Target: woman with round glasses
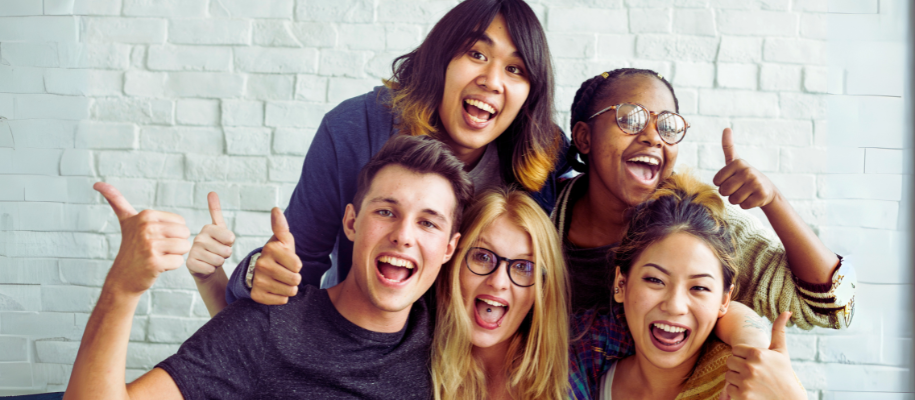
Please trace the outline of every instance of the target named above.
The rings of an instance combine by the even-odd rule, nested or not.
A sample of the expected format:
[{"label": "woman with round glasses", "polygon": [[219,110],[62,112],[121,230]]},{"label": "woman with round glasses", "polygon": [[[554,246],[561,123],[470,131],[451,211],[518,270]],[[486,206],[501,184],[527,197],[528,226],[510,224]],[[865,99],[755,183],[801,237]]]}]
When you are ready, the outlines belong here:
[{"label": "woman with round glasses", "polygon": [[452,260],[442,271],[436,284],[437,315],[433,346],[432,373],[436,399],[564,399],[568,394],[568,290],[562,254],[557,235],[550,221],[530,196],[518,190],[501,189],[483,193],[465,213],[461,230],[461,242]]},{"label": "woman with round glasses", "polygon": [[[678,113],[678,103],[672,86],[655,71],[627,68],[604,73],[584,82],[576,94],[571,111],[572,143],[567,161],[582,174],[565,182],[551,217],[560,235],[570,275],[573,314],[591,309],[604,314],[610,313],[609,290],[612,286],[615,264],[611,250],[622,240],[628,226],[627,211],[648,199],[673,172],[680,146],[690,126]],[[730,129],[724,129],[722,144],[726,164],[713,178],[721,195],[728,196],[729,202],[745,209],[761,207],[777,235],[762,227],[758,220],[734,206],[727,207],[727,220],[737,247],[735,262],[739,270],[739,286],[743,288],[736,300],[773,321],[783,311],[792,311],[791,322],[806,330],[816,326],[838,329],[849,325],[853,312],[854,270],[825,247],[766,176],[736,156]],[[623,327],[610,323],[599,328],[600,334],[588,335],[572,343],[572,390],[579,399],[596,396],[598,378],[612,361],[633,352],[631,334]],[[767,345],[763,335],[731,337],[732,321],[717,324],[715,333],[730,345],[742,344]],[[593,322],[588,319],[575,319],[571,335],[587,331]],[[604,352],[598,357],[577,358],[594,346]],[[733,318],[733,309],[723,318]]]}]

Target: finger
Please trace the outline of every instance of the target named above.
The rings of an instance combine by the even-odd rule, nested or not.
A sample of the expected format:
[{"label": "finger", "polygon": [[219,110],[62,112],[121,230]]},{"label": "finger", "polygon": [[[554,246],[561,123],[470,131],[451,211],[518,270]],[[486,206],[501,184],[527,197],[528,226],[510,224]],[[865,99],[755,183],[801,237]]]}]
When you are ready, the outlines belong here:
[{"label": "finger", "polygon": [[149,209],[145,209],[139,213],[143,220],[152,221],[174,223],[179,224],[186,225],[185,219],[180,215],[174,213],[168,212]]},{"label": "finger", "polygon": [[743,202],[741,204],[742,209],[749,209],[762,206],[765,200],[765,195],[757,190]]},{"label": "finger", "polygon": [[153,226],[153,232],[158,233],[162,238],[179,239],[188,239],[190,236],[190,232],[187,226],[183,223],[165,222],[156,222]]},{"label": "finger", "polygon": [[172,270],[179,268],[185,262],[183,257],[179,254],[166,254],[160,259],[161,265],[165,271]]},{"label": "finger", "polygon": [[283,213],[278,207],[274,207],[271,212],[271,224],[274,235],[277,239],[289,248],[294,248],[294,238],[290,232],[288,223]]},{"label": "finger", "polygon": [[748,372],[747,364],[746,360],[740,357],[734,356],[730,356],[726,361],[726,365],[729,370],[735,373],[739,374]]},{"label": "finger", "polygon": [[265,279],[270,279],[278,281],[290,286],[297,286],[301,281],[301,275],[297,272],[291,271],[282,265],[270,259],[264,260],[260,257],[255,266],[255,279],[259,276],[263,277]]},{"label": "finger", "polygon": [[733,140],[732,131],[730,128],[724,128],[722,136],[722,148],[724,153],[725,161],[725,165],[729,164],[733,161],[738,158],[736,152]]},{"label": "finger", "polygon": [[781,313],[773,324],[772,331],[772,340],[769,349],[780,352],[787,355],[788,353],[786,339],[786,325],[792,313],[787,311]]},{"label": "finger", "polygon": [[727,387],[731,385],[729,384],[725,384],[725,386],[720,394],[719,399],[720,400],[730,400],[730,396],[727,393]]},{"label": "finger", "polygon": [[208,262],[197,258],[193,251],[186,261],[187,268],[192,272],[190,273],[203,276],[208,276],[214,272],[217,267],[208,263]]},{"label": "finger", "polygon": [[199,243],[203,250],[212,253],[225,259],[230,257],[232,253],[231,247],[222,244],[212,238],[208,237],[202,237],[202,235],[198,235],[195,239],[195,243]]},{"label": "finger", "polygon": [[[742,207],[748,198],[749,199],[755,192],[755,185],[749,182],[744,182],[741,186],[728,195],[728,201],[732,204],[740,204]],[[737,181],[732,178],[727,181],[719,190],[724,191],[725,186],[729,185],[730,181]],[[744,207],[745,209],[748,207]]]},{"label": "finger", "polygon": [[292,297],[296,295],[298,288],[297,286],[291,286],[284,283],[272,280],[266,278],[262,278],[262,280],[257,283],[258,287],[268,293],[277,295],[279,296]]},{"label": "finger", "polygon": [[203,236],[208,238],[223,245],[231,247],[234,243],[236,237],[234,233],[226,228],[211,224],[209,224],[204,226],[201,230],[199,237]]},{"label": "finger", "polygon": [[172,255],[183,255],[188,253],[191,248],[191,243],[184,239],[172,238],[164,239],[157,240],[153,243],[153,247],[159,254]]},{"label": "finger", "polygon": [[731,371],[729,371],[725,374],[725,378],[728,384],[725,388],[725,392],[727,393],[729,397],[736,397],[740,395],[740,387],[734,383],[741,379],[739,375]]},{"label": "finger", "polygon": [[202,250],[202,251],[195,249],[188,258],[190,263],[190,256],[209,265],[213,267],[217,267],[223,265],[226,259],[220,255],[206,250]]},{"label": "finger", "polygon": [[209,192],[207,197],[209,210],[213,224],[222,227],[227,227],[222,215],[222,212],[218,195],[216,192]]},{"label": "finger", "polygon": [[740,162],[740,160],[735,161],[728,164],[716,173],[716,174],[713,178],[713,183],[717,186],[722,186],[722,184],[740,171],[744,169],[744,163]]},{"label": "finger", "polygon": [[719,193],[724,197],[731,196],[747,183],[740,177],[736,175],[731,175],[728,179],[724,180],[719,186]]},{"label": "finger", "polygon": [[121,193],[112,185],[104,182],[97,182],[92,187],[103,195],[110,205],[120,221],[131,217],[137,214],[137,212]]},{"label": "finger", "polygon": [[282,305],[288,303],[288,297],[265,292],[265,291],[254,288],[251,293],[252,300],[265,305]]}]

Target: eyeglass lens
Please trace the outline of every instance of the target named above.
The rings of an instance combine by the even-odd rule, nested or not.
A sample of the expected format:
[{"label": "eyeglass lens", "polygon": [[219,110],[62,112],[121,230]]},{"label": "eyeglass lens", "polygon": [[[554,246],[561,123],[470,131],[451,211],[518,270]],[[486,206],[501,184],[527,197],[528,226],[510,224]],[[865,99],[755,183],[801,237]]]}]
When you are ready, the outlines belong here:
[{"label": "eyeglass lens", "polygon": [[[479,275],[488,275],[498,268],[501,263],[500,257],[491,251],[483,248],[471,248],[466,258],[467,264],[471,271]],[[526,260],[508,260],[508,274],[512,282],[519,286],[530,286],[534,284],[534,272],[535,266],[533,262]]]},{"label": "eyeglass lens", "polygon": [[[645,129],[650,120],[650,114],[648,110],[636,104],[624,103],[617,108],[617,121],[621,129],[628,134],[637,134]],[[686,128],[685,120],[680,116],[676,114],[668,112],[663,112],[658,115],[657,124],[658,131],[662,139],[666,142],[671,144],[679,142],[685,134]]]}]

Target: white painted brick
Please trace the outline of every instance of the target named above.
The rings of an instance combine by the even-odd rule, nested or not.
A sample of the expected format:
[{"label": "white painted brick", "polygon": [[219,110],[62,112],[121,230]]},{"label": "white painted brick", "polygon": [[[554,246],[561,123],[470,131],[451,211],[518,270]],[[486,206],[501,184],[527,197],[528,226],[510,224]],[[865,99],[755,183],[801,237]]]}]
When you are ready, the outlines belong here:
[{"label": "white painted brick", "polygon": [[188,99],[177,100],[176,109],[176,120],[179,124],[188,125],[200,125],[211,126],[220,124],[220,102],[216,100]]},{"label": "white painted brick", "polygon": [[83,332],[75,323],[74,315],[70,313],[44,312],[0,312],[0,333],[7,335],[13,335],[28,336],[33,340],[37,339],[57,337],[74,338],[79,338]]},{"label": "white painted brick", "polygon": [[221,129],[213,127],[145,127],[140,133],[140,149],[173,152],[185,152],[192,148],[193,153],[222,154],[224,150],[223,137]]},{"label": "white painted brick", "polygon": [[245,98],[261,100],[289,100],[293,99],[293,91],[295,87],[295,77],[290,75],[266,74],[248,74],[247,85],[245,93]]},{"label": "white painted brick", "polygon": [[805,12],[828,12],[827,0],[794,0],[792,6],[792,11]]},{"label": "white painted brick", "polygon": [[797,335],[789,333],[786,337],[790,358],[793,360],[814,361],[816,357],[817,347],[817,337],[812,335]]},{"label": "white painted brick", "polygon": [[723,10],[718,10],[717,13],[718,30],[723,34],[746,35],[773,36],[795,36],[798,31],[798,16],[795,14],[779,12],[763,11]]},{"label": "white painted brick", "polygon": [[106,177],[113,176],[139,178],[155,178],[159,177],[164,169],[167,154],[163,153],[143,152],[135,152],[106,151],[97,153],[99,174]]},{"label": "white painted brick", "polygon": [[717,67],[717,83],[719,87],[742,89],[756,89],[758,78],[757,80],[758,67],[753,64],[731,64],[719,63]]},{"label": "white painted brick", "polygon": [[11,246],[11,254],[18,257],[74,257],[103,258],[107,251],[107,247],[104,237],[95,234],[64,232],[21,232],[14,232],[11,236],[16,246]]},{"label": "white painted brick", "polygon": [[377,50],[385,48],[385,27],[371,24],[342,24],[339,26],[340,34],[340,44],[346,48],[352,50]]},{"label": "white painted brick", "polygon": [[33,120],[12,120],[8,121],[8,125],[16,144],[17,149],[28,148],[69,148],[74,146],[74,134],[76,130],[77,122],[71,121],[44,119],[35,119]]},{"label": "white painted brick", "polygon": [[40,285],[0,285],[0,310],[5,311],[41,311],[41,289]]},{"label": "white painted brick", "polygon": [[24,42],[20,43],[14,42],[8,42],[4,43],[0,43],[0,53],[2,53],[3,59],[13,66],[52,67],[59,67],[59,62],[58,47],[56,42]]},{"label": "white painted brick", "polygon": [[722,36],[718,56],[718,62],[754,63],[759,62],[762,58],[762,46],[763,42],[761,38],[756,37]]},{"label": "white painted brick", "polygon": [[819,176],[820,190],[820,197],[831,199],[858,199],[881,200],[892,200],[899,201],[902,197],[902,175],[890,174],[828,174]]},{"label": "white painted brick", "polygon": [[911,372],[909,368],[889,367],[885,366],[865,365],[824,364],[827,374],[827,383],[829,388],[834,390],[851,391],[882,392],[910,392],[912,389]]},{"label": "white painted brick", "polygon": [[609,62],[598,62],[582,60],[564,59],[557,59],[554,63],[555,76],[557,85],[574,87],[578,87],[581,83],[603,72],[628,65],[629,64],[621,61],[615,65]]},{"label": "white painted brick", "polygon": [[717,54],[718,44],[718,39],[698,36],[679,36],[657,35],[638,35],[636,41],[636,54],[641,58],[671,60],[694,61],[714,61]]},{"label": "white painted brick", "polygon": [[306,46],[323,48],[336,46],[337,40],[337,28],[332,24],[324,22],[296,22],[291,25],[292,34],[297,38],[299,42]]},{"label": "white painted brick", "polygon": [[367,23],[373,22],[374,16],[374,2],[370,0],[345,0],[329,2],[318,0],[298,0],[295,14],[297,20],[320,21],[325,21]]},{"label": "white painted brick", "polygon": [[136,342],[132,342],[128,344],[126,364],[127,368],[138,368],[146,370],[152,369],[155,365],[177,352],[179,345],[175,344],[140,343]]},{"label": "white painted brick", "polygon": [[603,33],[629,33],[627,12],[624,10],[602,9],[574,8],[550,8],[547,26],[547,31],[558,32],[580,32]]},{"label": "white painted brick", "polygon": [[305,155],[309,148],[315,134],[315,129],[276,128],[273,137],[273,152],[276,154],[301,155]]},{"label": "white painted brick", "polygon": [[328,77],[316,75],[297,75],[295,87],[295,99],[300,100],[314,102],[325,102],[327,98]]},{"label": "white painted brick", "polygon": [[822,65],[826,63],[827,59],[825,42],[821,41],[805,39],[767,38],[764,43],[763,48],[764,61],[774,62],[815,65]]},{"label": "white painted brick", "polygon": [[149,69],[155,70],[178,71],[182,70],[201,71],[229,71],[232,67],[233,58],[231,49],[224,47],[192,46],[153,45],[148,47],[148,59],[147,64]]},{"label": "white painted brick", "polygon": [[35,346],[38,361],[46,363],[68,364],[72,364],[75,360],[79,348],[80,342],[50,341],[36,341]]},{"label": "white painted brick", "polygon": [[906,115],[907,109],[902,98],[898,98],[878,96],[822,96],[827,98],[828,104],[829,118],[836,118],[842,115],[841,124],[834,124],[828,128],[829,142],[831,146],[856,147],[904,148],[903,133],[908,127],[899,115]]},{"label": "white painted brick", "polygon": [[222,100],[222,126],[262,126],[264,122],[264,106],[263,102],[257,101],[231,100]]},{"label": "white painted brick", "polygon": [[174,102],[171,100],[160,99],[108,98],[96,99],[93,103],[93,108],[92,112],[94,119],[106,121],[119,121],[144,124],[145,123],[172,124],[174,117]]},{"label": "white painted brick", "polygon": [[241,209],[253,211],[269,211],[274,207],[279,206],[277,200],[278,191],[275,186],[257,185],[243,185],[240,190]]},{"label": "white painted brick", "polygon": [[322,50],[320,60],[319,74],[329,76],[342,76],[356,78],[365,77],[364,66],[371,54],[367,52],[339,51],[340,50]]},{"label": "white painted brick", "polygon": [[40,68],[22,67],[13,67],[0,65],[0,91],[10,93],[45,93],[43,79],[43,74],[44,70]]},{"label": "white painted brick", "polygon": [[828,69],[824,67],[808,66],[804,66],[804,88],[807,92],[820,93],[826,93],[828,90]]},{"label": "white painted brick", "polygon": [[84,43],[66,44],[60,43],[58,46],[60,66],[67,68],[93,68],[123,70],[129,67],[130,45],[117,43]]},{"label": "white painted brick", "polygon": [[714,12],[710,9],[690,9],[676,8],[673,12],[673,32],[680,34],[706,36],[716,36],[717,32],[715,23]]},{"label": "white painted brick", "polygon": [[317,128],[324,116],[324,113],[328,110],[327,106],[297,102],[269,102],[266,104],[265,121],[264,125],[274,127],[294,127]]},{"label": "white painted brick", "polygon": [[864,172],[868,174],[902,174],[905,170],[904,161],[906,157],[903,150],[893,149],[867,148],[864,167]]},{"label": "white painted brick", "polygon": [[848,174],[861,173],[865,173],[865,148],[849,147],[829,146],[827,154],[827,172],[832,173],[844,173]]},{"label": "white painted brick", "polygon": [[123,6],[122,11],[124,15],[129,16],[172,17],[205,17],[207,13],[207,0],[123,0]]},{"label": "white painted brick", "polygon": [[768,93],[761,93],[753,91],[731,91],[702,89],[699,93],[699,109],[701,114],[708,115],[754,117],[773,117],[778,115],[779,109],[778,95]]},{"label": "white painted brick", "polygon": [[318,55],[316,49],[290,49],[246,47],[235,49],[235,65],[238,70],[249,72],[278,73],[315,73]]},{"label": "white painted brick", "polygon": [[806,38],[824,40],[826,40],[828,35],[828,22],[827,14],[816,13],[814,14],[801,14],[800,19],[800,36]]},{"label": "white painted brick", "polygon": [[26,337],[7,336],[0,336],[0,362],[29,361],[28,340]]},{"label": "white painted brick", "polygon": [[174,96],[187,97],[239,97],[244,93],[245,83],[245,76],[240,74],[226,73],[188,72],[175,72],[168,75],[168,81],[169,93]]},{"label": "white painted brick", "polygon": [[48,0],[44,2],[44,15],[73,15],[73,0]]},{"label": "white painted brick", "polygon": [[215,0],[210,3],[210,15],[224,17],[263,18],[281,18],[285,19],[292,18],[293,14],[294,0]]},{"label": "white painted brick", "polygon": [[830,0],[828,3],[828,12],[832,13],[853,14],[875,14],[879,13],[879,2],[876,0],[860,0],[856,1],[842,0]]},{"label": "white painted brick", "polygon": [[60,164],[60,175],[95,176],[95,171],[94,162],[91,151],[80,149],[66,149],[61,157]]},{"label": "white painted brick", "polygon": [[830,200],[827,204],[827,216],[829,225],[855,227],[896,230],[897,226],[899,202],[893,201],[862,200]]},{"label": "white painted brick", "polygon": [[279,184],[280,194],[280,204],[289,204],[293,193],[297,184]]},{"label": "white painted brick", "polygon": [[437,21],[449,10],[454,7],[454,3],[450,1],[432,0],[434,1],[408,0],[379,0],[376,8],[377,22],[389,22],[416,23],[416,21]]},{"label": "white painted brick", "polygon": [[635,35],[613,35],[603,34],[597,36],[597,50],[598,58],[603,60],[610,59],[627,59],[635,57]]},{"label": "white painted brick", "polygon": [[47,118],[50,119],[68,119],[73,120],[88,119],[89,115],[89,99],[82,97],[50,95],[51,94],[20,94],[15,96],[15,115],[17,119]]},{"label": "white painted brick", "polygon": [[780,171],[784,173],[824,173],[828,171],[828,154],[833,149],[815,148],[794,148],[786,147],[780,149]]},{"label": "white painted brick", "polygon": [[222,181],[226,179],[229,159],[224,156],[216,156],[197,154],[186,154],[186,179],[193,181]]},{"label": "white painted brick", "polygon": [[0,175],[0,200],[7,201],[20,201],[24,200],[25,177],[21,176],[6,176]]},{"label": "white painted brick", "polygon": [[60,275],[67,284],[75,285],[97,287],[101,287],[111,266],[112,261],[96,260],[66,259],[60,259]]},{"label": "white painted brick", "polygon": [[[2,363],[0,366],[0,386],[7,387],[30,387],[33,383],[32,371],[28,363]],[[20,394],[23,392],[13,391],[12,394]],[[32,391],[27,389],[27,393]]]},{"label": "white painted brick", "polygon": [[363,94],[372,90],[376,86],[382,83],[375,79],[356,79],[341,77],[339,78],[330,78],[329,82],[328,97],[328,101],[330,105],[335,106],[344,100]]},{"label": "white painted brick", "polygon": [[81,17],[83,30],[80,39],[87,42],[108,42],[131,43],[165,43],[167,28],[167,21],[163,19],[145,18],[120,18],[98,17]]},{"label": "white painted brick", "polygon": [[364,67],[364,71],[371,77],[382,79],[389,79],[392,75],[392,63],[395,58],[401,55],[400,53],[379,53],[371,57]]},{"label": "white painted brick", "polygon": [[57,42],[76,43],[79,38],[79,22],[76,17],[68,16],[27,16],[25,17],[0,17],[0,42],[24,41],[29,42]]},{"label": "white painted brick", "polygon": [[685,114],[694,114],[698,112],[698,92],[694,89],[687,89],[675,88],[675,91],[678,102],[679,109],[678,113]]},{"label": "white painted brick", "polygon": [[595,57],[597,40],[594,34],[573,34],[551,33],[547,35],[548,42],[551,44],[551,53],[553,57],[560,58],[584,58],[589,59]]},{"label": "white painted brick", "polygon": [[100,294],[100,289],[78,286],[45,286],[41,295],[42,311],[69,312],[91,312]]},{"label": "white painted brick", "polygon": [[906,366],[910,367],[912,364],[911,354],[912,354],[912,338],[885,338],[883,341],[883,347],[882,351],[881,364],[896,366]]},{"label": "white painted brick", "polygon": [[73,0],[73,15],[119,15],[121,11],[121,4],[120,0]]},{"label": "white painted brick", "polygon": [[[142,208],[155,204],[156,180],[128,178],[112,177],[104,179],[106,182],[115,186],[124,196],[138,211]],[[116,246],[111,249],[116,251]]]},{"label": "white painted brick", "polygon": [[47,92],[56,94],[84,96],[121,96],[123,84],[123,73],[119,71],[86,70],[49,69],[45,72],[44,81]]},{"label": "white painted brick", "polygon": [[5,0],[3,6],[0,10],[0,16],[19,16],[42,15],[44,14],[42,0]]},{"label": "white painted brick", "polygon": [[[262,157],[229,157],[229,161],[227,175],[227,179],[231,181],[254,182],[262,182],[267,180],[267,159]],[[244,206],[244,196],[242,199],[242,206]]]},{"label": "white painted brick", "polygon": [[275,20],[259,20],[254,22],[253,35],[253,43],[256,45],[274,47],[301,47],[302,45],[296,38],[291,29],[289,21]]},{"label": "white painted brick", "polygon": [[[387,25],[385,28],[385,49],[389,51],[400,51],[404,52],[412,50],[420,45],[422,39],[421,35],[422,31],[419,26],[401,25]],[[549,43],[554,43],[551,39]],[[551,50],[556,50],[554,46]]]},{"label": "white painted brick", "polygon": [[42,201],[63,202],[68,201],[67,179],[50,176],[30,176],[25,182],[25,201]]},{"label": "white painted brick", "polygon": [[851,364],[879,364],[880,358],[881,341],[877,338],[869,336],[826,336],[820,338],[818,349],[819,358],[820,362]]},{"label": "white painted brick", "polygon": [[812,175],[805,175],[792,173],[790,174],[770,173],[766,175],[785,197],[790,200],[797,199],[803,200],[816,198],[816,176]]},{"label": "white painted brick", "polygon": [[240,208],[239,189],[237,185],[225,183],[198,183],[195,185],[194,198],[196,208],[206,209],[208,204],[207,201],[207,194],[212,191],[216,191],[220,198],[220,203],[223,210],[236,210]]},{"label": "white painted brick", "polygon": [[250,43],[252,31],[251,21],[244,19],[228,19],[219,18],[215,19],[173,19],[169,20],[168,42],[177,44],[212,45],[244,45]]},{"label": "white painted brick", "polygon": [[[188,289],[197,291],[194,281],[189,272],[183,265],[181,268],[165,272],[160,275],[153,287],[155,289],[169,288],[174,289]],[[208,211],[204,210],[199,210],[205,216],[205,220],[207,223],[211,222]],[[192,231],[199,232],[200,228],[205,224],[200,224],[199,226],[193,227]],[[191,227],[196,224],[189,223],[189,229]],[[188,215],[187,211],[181,214]]]},{"label": "white painted brick", "polygon": [[[7,113],[1,108],[0,109],[0,147],[12,148],[16,146],[14,146],[14,139],[8,123],[8,119],[1,115]],[[13,116],[13,110],[12,101],[10,101],[9,112],[7,115]],[[4,106],[2,97],[0,97],[0,108]],[[9,98],[12,100],[12,97]]]},{"label": "white painted brick", "polygon": [[197,317],[208,317],[210,316],[209,312],[206,307],[206,305],[198,293],[194,298],[194,302],[192,306],[192,316]]},{"label": "white painted brick", "polygon": [[58,264],[58,259],[16,259],[0,258],[0,265],[4,265],[0,270],[0,283],[19,284],[52,284],[61,283],[59,275]]},{"label": "white painted brick", "polygon": [[[148,338],[150,342],[161,343],[181,343],[191,336],[202,326],[209,320],[205,318],[183,318],[159,316],[154,316],[149,317],[149,325]],[[184,308],[190,307],[191,302],[189,298]]]},{"label": "white painted brick", "polygon": [[194,191],[194,184],[191,182],[161,182],[157,185],[156,204],[159,206],[182,207],[193,207],[194,203],[193,195]]},{"label": "white painted brick", "polygon": [[[190,307],[193,300],[193,293],[186,291],[168,290],[156,289],[151,292],[152,308],[151,312],[155,315],[182,316],[186,317],[190,315]],[[156,317],[152,316],[150,323],[151,327],[155,325],[154,321]],[[149,333],[152,334],[152,329]]]},{"label": "white painted brick", "polygon": [[228,154],[235,155],[270,155],[271,132],[270,128],[228,128],[224,128],[226,140],[226,150]]},{"label": "white painted brick", "polygon": [[77,127],[75,138],[75,148],[81,148],[104,149],[133,149],[137,147],[138,142],[137,129],[135,125],[127,123],[114,123],[87,121],[81,121]]},{"label": "white painted brick", "polygon": [[269,236],[273,235],[270,219],[271,218],[270,213],[264,212],[258,212],[238,211],[236,215],[234,227],[234,233],[237,235],[249,236],[247,235]]},{"label": "white painted brick", "polygon": [[[765,173],[778,171],[779,156],[778,149],[773,148],[744,146],[740,146],[736,148],[739,157],[745,160],[758,170]],[[698,147],[699,151],[699,168],[711,170],[721,170],[725,165],[723,151],[720,144],[703,144]]]},{"label": "white painted brick", "polygon": [[641,9],[633,8],[628,10],[629,22],[629,29],[631,33],[669,33],[671,29],[672,18],[670,9],[652,8]]},{"label": "white painted brick", "polygon": [[796,119],[821,119],[826,117],[827,108],[826,101],[826,96],[810,94],[790,93],[779,93],[779,104],[781,111],[781,116],[785,118]]},{"label": "white painted brick", "polygon": [[[885,230],[832,227],[821,227],[819,234],[824,243],[831,250],[844,256],[851,256],[850,261],[854,266],[867,265],[867,268],[856,268],[859,282],[871,282],[878,283],[879,293],[872,296],[863,293],[858,298],[879,298],[881,302],[887,303],[889,298],[886,285],[912,282],[911,272],[903,260],[904,256],[900,250],[905,248],[909,241],[904,232]],[[906,304],[897,307],[911,307],[906,298]]]},{"label": "white painted brick", "polygon": [[[808,147],[812,144],[813,134],[813,125],[808,121],[792,121],[765,119],[735,119],[733,123],[733,138],[736,144],[741,144],[761,146],[770,146],[773,142],[785,146]],[[719,130],[718,136],[719,144],[721,134]]]},{"label": "white painted brick", "polygon": [[110,208],[107,204],[90,205],[74,204],[64,204],[64,210],[65,226],[67,230],[83,232],[116,232],[115,227],[118,223]]},{"label": "white painted brick", "polygon": [[760,89],[768,91],[798,91],[801,86],[802,67],[798,66],[775,64],[762,64],[760,68]]},{"label": "white painted brick", "polygon": [[269,177],[270,181],[285,182],[298,182],[302,172],[302,166],[304,159],[301,157],[286,157],[277,156],[270,158],[269,169]]},{"label": "white painted brick", "polygon": [[13,224],[8,228],[14,230],[41,231],[52,231],[66,229],[63,223],[63,205],[59,203],[35,202],[26,202],[24,203],[5,203],[1,212],[12,212],[13,218]]},{"label": "white painted brick", "polygon": [[67,177],[63,179],[68,202],[78,204],[97,204],[102,198],[96,191],[92,189],[93,184],[97,181],[97,179],[84,177]]}]

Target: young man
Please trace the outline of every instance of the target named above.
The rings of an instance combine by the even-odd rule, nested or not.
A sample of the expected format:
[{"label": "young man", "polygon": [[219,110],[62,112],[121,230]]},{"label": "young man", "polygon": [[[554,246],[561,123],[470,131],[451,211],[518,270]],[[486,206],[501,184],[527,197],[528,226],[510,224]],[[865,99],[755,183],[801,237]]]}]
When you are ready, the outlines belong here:
[{"label": "young man", "polygon": [[[95,186],[109,200],[122,225],[122,245],[86,329],[65,398],[175,398],[348,398],[377,399],[430,398],[429,360],[432,331],[431,307],[423,296],[434,281],[443,263],[450,259],[458,243],[461,212],[472,196],[472,187],[462,164],[436,139],[399,136],[391,139],[360,173],[355,201],[347,206],[343,222],[347,237],[354,242],[352,270],[343,282],[325,291],[309,285],[283,306],[264,306],[249,300],[238,301],[221,312],[183,344],[178,352],[129,385],[123,385],[129,330],[138,299],[162,271],[177,268],[189,248],[187,227],[178,215],[153,211],[136,212],[112,186],[100,183]],[[279,209],[273,209],[272,222],[275,235],[284,246],[294,246],[288,225]]]}]

